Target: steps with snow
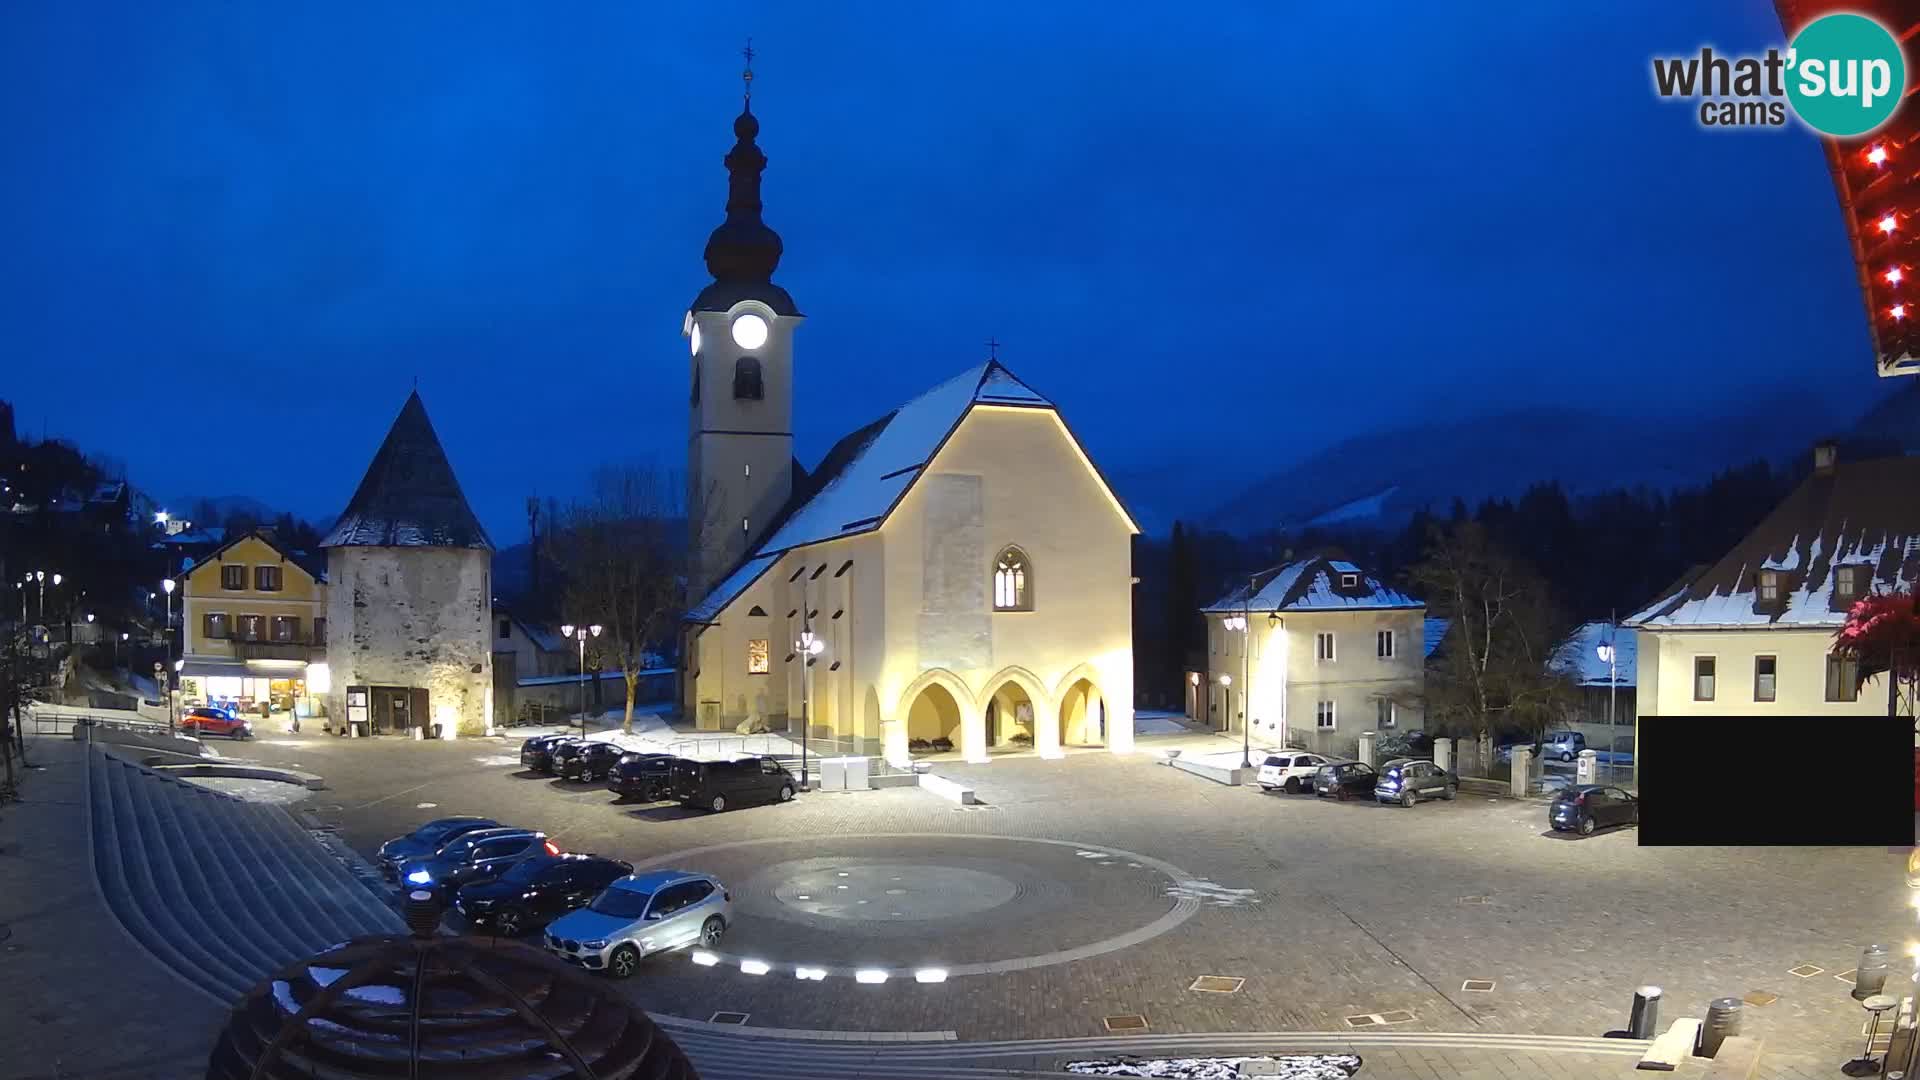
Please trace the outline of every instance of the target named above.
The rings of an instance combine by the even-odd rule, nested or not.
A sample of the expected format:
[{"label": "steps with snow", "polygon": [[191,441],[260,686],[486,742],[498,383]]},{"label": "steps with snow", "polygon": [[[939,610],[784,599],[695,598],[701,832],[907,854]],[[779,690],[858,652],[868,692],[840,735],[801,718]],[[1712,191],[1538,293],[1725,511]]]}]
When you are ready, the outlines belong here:
[{"label": "steps with snow", "polygon": [[328,850],[284,807],[247,802],[148,770],[94,747],[88,750],[90,817],[95,866],[106,902],[131,935],[165,964],[224,1004],[231,1004],[279,967],[361,935],[405,933],[405,924],[372,883],[361,880],[338,854]]}]

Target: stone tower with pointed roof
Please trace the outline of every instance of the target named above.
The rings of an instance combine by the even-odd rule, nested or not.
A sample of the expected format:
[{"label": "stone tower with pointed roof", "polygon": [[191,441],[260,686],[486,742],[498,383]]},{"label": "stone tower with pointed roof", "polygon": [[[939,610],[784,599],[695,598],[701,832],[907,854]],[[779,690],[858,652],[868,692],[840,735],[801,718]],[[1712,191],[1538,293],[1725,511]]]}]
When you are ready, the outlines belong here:
[{"label": "stone tower with pointed roof", "polygon": [[413,727],[438,728],[442,737],[482,734],[488,729],[492,710],[490,541],[468,504],[417,392],[407,399],[353,497],[325,539],[329,586],[328,613],[329,723],[332,727],[364,720],[368,731],[406,734]]}]

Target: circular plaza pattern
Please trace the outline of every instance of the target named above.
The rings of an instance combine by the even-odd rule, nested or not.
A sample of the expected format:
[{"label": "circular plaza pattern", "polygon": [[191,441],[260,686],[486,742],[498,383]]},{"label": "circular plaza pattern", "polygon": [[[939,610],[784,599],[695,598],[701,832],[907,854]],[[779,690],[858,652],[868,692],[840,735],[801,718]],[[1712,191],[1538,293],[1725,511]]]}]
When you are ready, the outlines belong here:
[{"label": "circular plaza pattern", "polygon": [[1121,950],[1166,933],[1190,918],[1202,905],[1183,886],[1193,875],[1149,855],[1098,845],[1029,837],[888,832],[803,840],[769,837],[688,848],[647,860],[635,869],[670,867],[711,873],[729,886],[734,918],[722,951],[711,954],[716,963],[811,969],[833,977],[881,971],[893,978],[936,969],[950,977],[1030,970]]}]

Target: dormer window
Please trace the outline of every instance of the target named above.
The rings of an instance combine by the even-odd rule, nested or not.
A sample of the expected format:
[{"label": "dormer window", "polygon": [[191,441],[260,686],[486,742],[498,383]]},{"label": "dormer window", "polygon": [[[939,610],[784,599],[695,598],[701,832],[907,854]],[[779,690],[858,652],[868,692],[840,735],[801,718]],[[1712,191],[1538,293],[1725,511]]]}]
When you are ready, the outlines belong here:
[{"label": "dormer window", "polygon": [[1359,587],[1359,575],[1352,573],[1342,573],[1340,576],[1340,587],[1346,589],[1354,589]]},{"label": "dormer window", "polygon": [[1836,569],[1834,593],[1837,601],[1849,604],[1858,599],[1862,593],[1863,567],[1857,566],[1842,566]]},{"label": "dormer window", "polygon": [[1761,570],[1758,576],[1757,598],[1760,605],[1764,607],[1778,606],[1781,595],[1781,575],[1779,571],[1771,570]]}]

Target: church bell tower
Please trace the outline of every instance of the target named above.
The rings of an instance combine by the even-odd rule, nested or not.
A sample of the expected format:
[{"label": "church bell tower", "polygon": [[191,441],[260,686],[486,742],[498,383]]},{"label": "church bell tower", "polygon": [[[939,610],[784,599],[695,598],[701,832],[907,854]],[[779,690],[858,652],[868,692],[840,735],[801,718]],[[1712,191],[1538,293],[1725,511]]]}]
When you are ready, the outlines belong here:
[{"label": "church bell tower", "polygon": [[688,597],[696,601],[760,541],[793,493],[792,415],[793,387],[792,338],[802,318],[789,294],[770,280],[782,253],[781,238],[762,221],[761,176],[768,160],[755,141],[760,123],[751,111],[752,49],[747,48],[743,110],[732,125],[737,140],[723,160],[730,177],[725,221],[711,233],[703,256],[713,280],[694,301],[682,325],[691,353],[688,513],[691,533]]}]

